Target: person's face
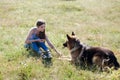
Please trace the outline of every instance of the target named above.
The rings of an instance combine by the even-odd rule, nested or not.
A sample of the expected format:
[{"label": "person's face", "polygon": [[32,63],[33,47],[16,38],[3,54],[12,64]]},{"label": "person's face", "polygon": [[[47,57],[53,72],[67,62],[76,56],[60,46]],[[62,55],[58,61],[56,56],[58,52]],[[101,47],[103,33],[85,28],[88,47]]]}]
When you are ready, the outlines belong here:
[{"label": "person's face", "polygon": [[42,32],[45,30],[45,24],[40,25],[42,26],[38,26],[38,30]]}]

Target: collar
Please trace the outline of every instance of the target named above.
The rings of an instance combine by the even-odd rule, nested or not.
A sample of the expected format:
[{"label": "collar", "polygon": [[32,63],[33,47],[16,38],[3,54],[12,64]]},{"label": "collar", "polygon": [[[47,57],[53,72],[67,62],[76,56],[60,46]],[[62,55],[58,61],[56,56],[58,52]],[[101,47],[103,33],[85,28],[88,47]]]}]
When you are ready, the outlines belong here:
[{"label": "collar", "polygon": [[84,46],[83,46],[79,55],[79,58],[81,58],[84,52],[86,47]]},{"label": "collar", "polygon": [[[78,47],[76,43],[75,46],[69,51],[72,53],[81,47],[79,45]],[[82,42],[83,48],[84,46]],[[81,45],[81,44],[80,43],[80,45]]]},{"label": "collar", "polygon": [[[72,53],[75,51],[80,48],[80,46],[76,46],[75,44],[74,48],[73,48],[69,51]],[[85,48],[88,48],[86,47],[88,46],[83,43],[80,44],[83,46],[81,51],[80,54],[84,52]]]},{"label": "collar", "polygon": [[70,50],[71,54],[72,53],[81,47],[78,47],[80,46],[76,47],[75,47]]},{"label": "collar", "polygon": [[79,55],[79,58],[81,58],[85,50],[89,49],[91,47],[86,45],[87,44],[81,43],[82,45],[83,46]]}]

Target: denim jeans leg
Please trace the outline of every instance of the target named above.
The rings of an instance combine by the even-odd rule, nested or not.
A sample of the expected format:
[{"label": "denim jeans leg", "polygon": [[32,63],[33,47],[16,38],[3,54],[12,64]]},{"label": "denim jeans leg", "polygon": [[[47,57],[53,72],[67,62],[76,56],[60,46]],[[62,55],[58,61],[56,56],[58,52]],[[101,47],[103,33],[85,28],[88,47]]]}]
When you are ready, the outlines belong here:
[{"label": "denim jeans leg", "polygon": [[38,42],[32,42],[31,44],[31,48],[36,52],[39,54],[41,54],[41,52],[39,48],[40,48],[37,43]]},{"label": "denim jeans leg", "polygon": [[49,50],[47,46],[46,46],[44,42],[40,42],[39,45],[44,51],[48,51]]}]

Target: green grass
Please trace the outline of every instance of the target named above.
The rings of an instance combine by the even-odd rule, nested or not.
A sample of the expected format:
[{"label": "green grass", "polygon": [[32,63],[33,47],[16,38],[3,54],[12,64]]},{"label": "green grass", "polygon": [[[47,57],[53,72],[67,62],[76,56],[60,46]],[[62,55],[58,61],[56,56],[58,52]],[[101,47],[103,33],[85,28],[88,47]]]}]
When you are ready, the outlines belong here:
[{"label": "green grass", "polygon": [[37,19],[41,18],[45,20],[47,24],[46,28],[47,34],[52,43],[54,44],[58,51],[65,55],[69,55],[69,53],[68,49],[63,49],[62,46],[63,42],[65,42],[66,38],[66,34],[71,34],[72,31],[74,31],[81,41],[89,45],[94,46],[98,46],[108,48],[115,52],[116,58],[117,56],[119,63],[120,61],[120,31],[119,27],[120,23],[120,1],[118,0],[6,0],[4,1],[0,1],[0,55],[0,80],[119,80],[120,78],[120,70],[110,72],[110,73],[103,72],[99,72],[98,70],[93,71],[89,70],[76,69],[75,66],[71,65],[69,62],[65,61],[61,61],[57,59],[56,54],[52,49],[52,53],[54,57],[53,60],[53,64],[54,65],[49,68],[45,68],[44,66],[39,59],[36,59],[36,57],[28,56],[29,52],[25,51],[23,47],[25,39],[29,29],[33,26],[34,26]]}]

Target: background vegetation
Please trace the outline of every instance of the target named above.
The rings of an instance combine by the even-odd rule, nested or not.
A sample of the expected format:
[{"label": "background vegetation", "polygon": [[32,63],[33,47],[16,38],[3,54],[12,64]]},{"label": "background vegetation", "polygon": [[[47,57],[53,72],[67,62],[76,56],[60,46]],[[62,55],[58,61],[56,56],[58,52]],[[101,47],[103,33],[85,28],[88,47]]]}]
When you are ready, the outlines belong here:
[{"label": "background vegetation", "polygon": [[110,73],[103,72],[99,72],[98,70],[91,69],[93,70],[87,70],[77,69],[72,65],[68,62],[57,59],[56,53],[52,50],[52,53],[54,57],[53,60],[53,64],[54,65],[49,68],[45,68],[41,61],[35,57],[32,56],[28,57],[29,53],[23,48],[24,42],[25,39],[29,29],[33,26],[35,26],[35,23],[37,19],[43,19],[45,20],[47,24],[46,28],[48,37],[51,41],[60,52],[65,55],[69,55],[69,53],[68,49],[63,49],[62,46],[63,42],[65,42],[66,38],[66,34],[71,34],[72,31],[74,31],[81,41],[89,45],[94,46],[98,46],[108,48],[115,52],[115,54],[118,59],[118,60],[120,64],[120,9],[120,1],[118,0],[0,0],[0,80],[120,80],[120,70],[115,71],[111,71]]}]

